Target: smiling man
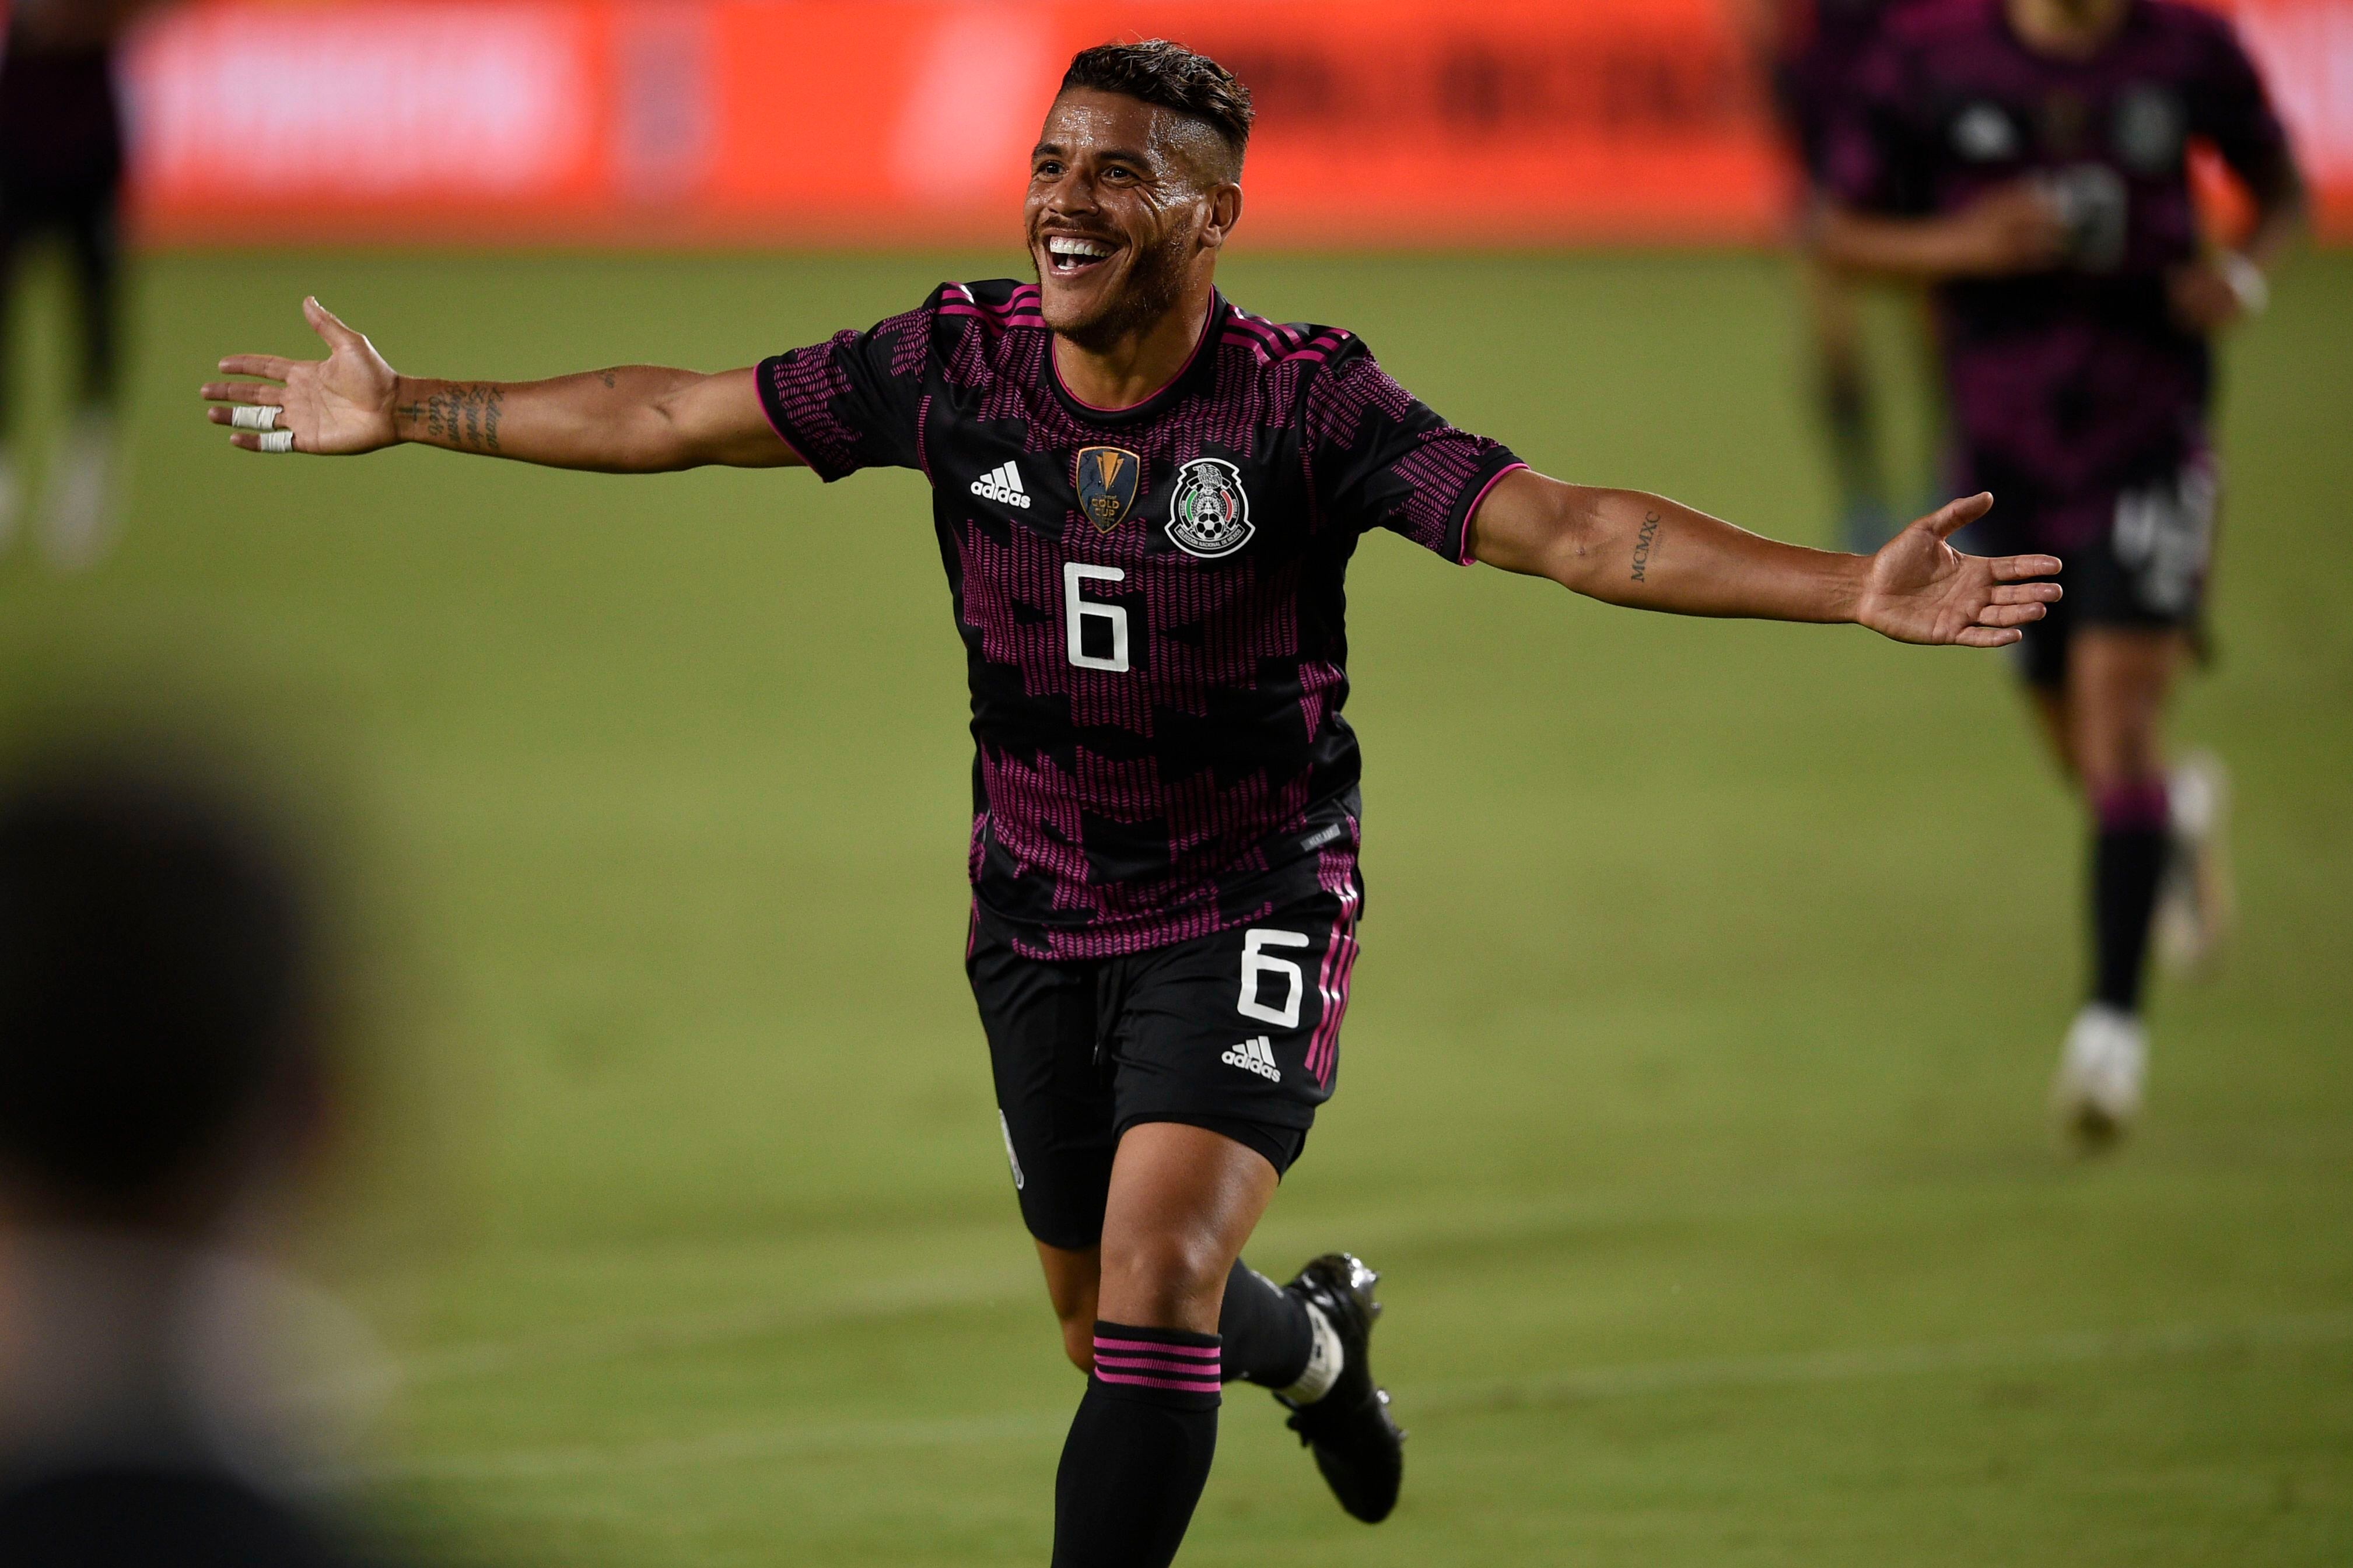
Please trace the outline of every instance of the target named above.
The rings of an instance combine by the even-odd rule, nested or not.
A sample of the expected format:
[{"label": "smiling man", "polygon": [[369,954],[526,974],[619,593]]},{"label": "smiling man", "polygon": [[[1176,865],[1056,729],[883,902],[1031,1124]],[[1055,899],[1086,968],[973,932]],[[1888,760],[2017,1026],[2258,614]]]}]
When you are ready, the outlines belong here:
[{"label": "smiling man", "polygon": [[1535,475],[1496,442],[1453,428],[1388,377],[1352,333],[1251,316],[1216,290],[1213,270],[1242,213],[1241,169],[1253,114],[1243,85],[1203,56],[1158,41],[1090,48],[1073,60],[1034,152],[1024,218],[1036,282],[945,283],[908,314],[725,374],[629,367],[525,385],[407,379],[312,300],[305,312],[333,352],[324,363],[241,356],[206,390],[247,450],[351,455],[407,441],[575,468],[658,472],[709,464],[810,468],[828,482],[876,465],[923,470],[968,662],[976,747],[967,967],[988,1042],[1012,1178],[1071,1358],[1090,1374],[1057,1480],[1054,1563],[1132,1568],[1172,1560],[1210,1468],[1222,1384],[1242,1378],[1273,1389],[1345,1508],[1369,1522],[1390,1512],[1401,1480],[1401,1439],[1367,1364],[1375,1275],[1345,1252],[1319,1258],[1281,1289],[1240,1263],[1240,1251],[1333,1088],[1360,915],[1358,748],[1346,722],[1343,577],[1362,535],[1384,528],[1459,564],[1484,562],[1614,604],[1697,615],[1861,623],[1899,641],[2000,647],[2059,597],[2053,558],[1972,559],[1944,542],[1991,500],[1954,501],[1867,559],[1779,545],[1647,493],[1577,487]]}]

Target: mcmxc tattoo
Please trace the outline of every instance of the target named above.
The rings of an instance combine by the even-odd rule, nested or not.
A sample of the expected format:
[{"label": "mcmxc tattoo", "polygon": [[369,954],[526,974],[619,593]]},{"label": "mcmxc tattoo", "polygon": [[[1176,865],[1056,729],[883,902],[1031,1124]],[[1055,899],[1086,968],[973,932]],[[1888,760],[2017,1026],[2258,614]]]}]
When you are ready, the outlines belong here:
[{"label": "mcmxc tattoo", "polygon": [[1657,513],[1648,513],[1639,534],[1632,558],[1631,581],[1641,582],[1646,580],[1646,571],[1662,520]]}]

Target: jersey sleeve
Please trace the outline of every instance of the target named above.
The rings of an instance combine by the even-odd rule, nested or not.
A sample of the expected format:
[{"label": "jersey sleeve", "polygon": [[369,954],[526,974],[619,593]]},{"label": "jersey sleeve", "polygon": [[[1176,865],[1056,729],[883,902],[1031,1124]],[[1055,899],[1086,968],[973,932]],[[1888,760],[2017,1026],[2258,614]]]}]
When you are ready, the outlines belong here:
[{"label": "jersey sleeve", "polygon": [[1388,375],[1358,339],[1349,338],[1335,350],[1308,389],[1303,406],[1307,465],[1316,502],[1323,513],[1357,532],[1386,528],[1453,562],[1470,565],[1465,531],[1479,502],[1503,474],[1525,466],[1508,448],[1492,439],[1456,429]]},{"label": "jersey sleeve", "polygon": [[756,368],[757,388],[765,414],[780,437],[824,480],[830,483],[860,469],[877,467],[921,468],[920,421],[923,376],[939,298],[937,292],[923,307],[882,321],[864,332],[843,331],[825,342],[768,358]]},{"label": "jersey sleeve", "polygon": [[2258,70],[2228,17],[2202,16],[2200,19],[2211,31],[2205,68],[2190,106],[2191,133],[2208,140],[2232,170],[2258,192],[2269,191],[2291,168],[2289,142]]}]

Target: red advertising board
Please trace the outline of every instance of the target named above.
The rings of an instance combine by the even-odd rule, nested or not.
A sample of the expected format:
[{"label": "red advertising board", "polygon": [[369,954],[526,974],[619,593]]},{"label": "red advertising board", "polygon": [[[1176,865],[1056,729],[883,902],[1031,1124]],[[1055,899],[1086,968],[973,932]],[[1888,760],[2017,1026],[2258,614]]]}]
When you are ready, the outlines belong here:
[{"label": "red advertising board", "polygon": [[[1176,36],[1234,66],[1261,109],[1246,181],[1249,230],[1266,244],[1416,247],[1581,242],[1740,242],[1771,237],[1788,210],[1789,174],[1771,135],[1753,68],[1723,0],[1491,0],[1477,8],[1419,0],[214,0],[168,12],[134,44],[129,67],[141,229],[162,242],[273,239],[664,245],[963,242],[1008,233],[1040,111],[1072,50],[1110,37]],[[2269,74],[2323,195],[2326,228],[2353,237],[2353,0],[2237,0],[2232,6]]]}]

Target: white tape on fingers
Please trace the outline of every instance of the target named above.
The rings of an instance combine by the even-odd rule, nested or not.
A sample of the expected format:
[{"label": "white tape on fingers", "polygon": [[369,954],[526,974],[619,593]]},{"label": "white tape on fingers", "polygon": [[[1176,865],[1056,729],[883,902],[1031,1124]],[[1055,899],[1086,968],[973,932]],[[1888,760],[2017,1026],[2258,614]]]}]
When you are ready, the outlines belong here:
[{"label": "white tape on fingers", "polygon": [[231,425],[233,428],[259,432],[271,432],[277,429],[281,410],[279,406],[246,405],[233,409]]},{"label": "white tape on fingers", "polygon": [[259,436],[259,450],[264,453],[274,454],[292,453],[295,449],[295,437],[292,431],[275,431]]}]

